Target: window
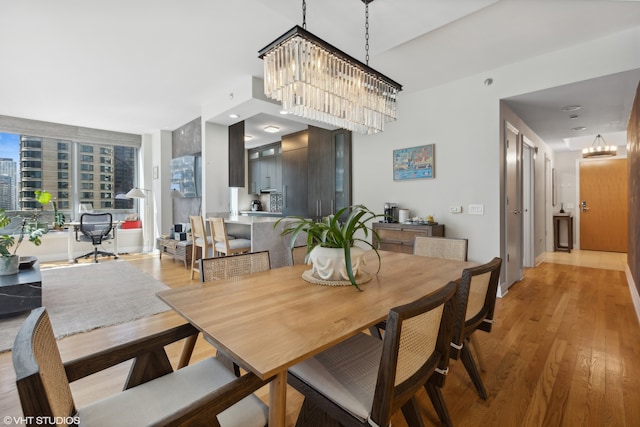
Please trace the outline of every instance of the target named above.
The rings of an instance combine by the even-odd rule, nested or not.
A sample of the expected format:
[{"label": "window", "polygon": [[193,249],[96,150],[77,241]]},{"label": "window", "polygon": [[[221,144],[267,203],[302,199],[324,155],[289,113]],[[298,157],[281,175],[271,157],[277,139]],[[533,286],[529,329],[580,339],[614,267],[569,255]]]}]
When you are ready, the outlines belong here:
[{"label": "window", "polygon": [[[48,190],[54,197],[59,208],[69,221],[77,219],[79,204],[90,204],[97,210],[104,208],[123,217],[128,214],[135,213],[138,205],[132,199],[116,199],[115,195],[128,192],[136,183],[140,136],[43,122],[38,125],[38,134],[47,133],[50,127],[52,136],[69,134],[69,138],[30,136],[28,130],[33,122],[14,118],[8,121],[0,115],[0,207],[12,211],[39,209],[43,208],[35,199],[34,190]],[[22,134],[2,132],[4,124],[14,128],[23,126]],[[72,183],[72,179],[77,179],[77,183]],[[48,205],[45,210],[52,210]],[[110,140],[114,143],[104,143]]]}]

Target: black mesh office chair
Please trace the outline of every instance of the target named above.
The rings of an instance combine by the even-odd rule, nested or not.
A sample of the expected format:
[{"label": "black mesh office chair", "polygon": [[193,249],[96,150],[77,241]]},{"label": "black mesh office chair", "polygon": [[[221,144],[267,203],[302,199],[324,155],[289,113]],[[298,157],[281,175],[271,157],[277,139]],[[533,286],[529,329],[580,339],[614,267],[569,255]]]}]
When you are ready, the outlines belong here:
[{"label": "black mesh office chair", "polygon": [[[88,241],[93,243],[94,250],[86,254],[75,258],[76,264],[79,258],[88,258],[93,256],[96,263],[98,262],[98,255],[108,256],[112,256],[117,259],[118,258],[114,253],[98,250],[98,245],[101,245],[103,241],[111,238],[112,222],[112,213],[83,213],[80,218],[80,224],[78,229],[76,229],[76,241]],[[83,234],[78,235],[78,230]]]}]

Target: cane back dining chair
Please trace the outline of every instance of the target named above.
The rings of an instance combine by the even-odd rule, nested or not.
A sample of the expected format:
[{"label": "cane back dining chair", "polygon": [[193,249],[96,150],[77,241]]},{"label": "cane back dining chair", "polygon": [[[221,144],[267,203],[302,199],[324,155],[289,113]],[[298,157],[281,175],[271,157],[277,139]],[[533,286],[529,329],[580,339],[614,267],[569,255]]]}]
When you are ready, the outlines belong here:
[{"label": "cane back dining chair", "polygon": [[[454,321],[451,355],[454,359],[460,358],[478,393],[483,399],[487,399],[487,393],[476,365],[469,344],[475,330],[490,332],[493,324],[495,304],[502,260],[498,256],[486,264],[462,270],[463,271],[458,292],[458,298]],[[478,348],[477,342],[473,347],[477,352]]]},{"label": "cane back dining chair", "polygon": [[[414,255],[465,261],[467,261],[468,245],[468,239],[425,236],[416,236],[414,239]],[[479,344],[474,334],[469,337],[469,344],[473,349],[478,362],[478,367],[485,372],[485,366]]]},{"label": "cane back dining chair", "polygon": [[211,230],[214,244],[214,250],[217,255],[223,254],[226,255],[231,255],[251,251],[251,240],[243,238],[239,238],[231,239],[228,235],[226,225],[223,218],[219,217],[210,217],[209,220]]},{"label": "cane back dining chair", "polygon": [[[242,275],[266,271],[270,269],[270,259],[268,251],[260,251],[262,252],[245,253],[222,257],[206,258],[199,259],[200,281],[205,282],[227,279]],[[240,376],[240,368],[227,353],[217,347],[215,343],[208,337],[204,334],[204,339],[217,349],[217,357],[226,367],[234,372],[236,376]]]},{"label": "cane back dining chair", "polygon": [[[194,279],[194,273],[199,273],[198,265],[198,259],[201,258],[211,257],[214,255],[213,250],[213,238],[207,234],[207,232],[204,220],[201,216],[190,216],[190,223],[192,238],[191,274],[191,279]],[[199,252],[201,256],[197,256]]]},{"label": "cane back dining chair", "polygon": [[391,309],[388,316],[387,329],[383,340],[361,333],[325,351],[290,368],[288,378],[288,383],[305,396],[298,420],[299,425],[308,420],[314,420],[318,425],[369,426],[387,426],[396,411],[400,408],[409,426],[423,426],[421,415],[415,399],[415,393],[424,386],[443,424],[452,425],[440,390],[448,365],[457,282],[450,282],[438,291],[408,304]]},{"label": "cane back dining chair", "polygon": [[201,282],[226,279],[245,274],[249,274],[269,270],[270,268],[270,259],[268,251],[260,251],[262,252],[245,253],[222,257],[206,258],[199,259],[200,265],[200,278]]},{"label": "cane back dining chair", "polygon": [[[64,363],[61,359],[46,309],[42,307],[32,311],[19,330],[13,349],[13,362],[16,374],[16,384],[25,417],[50,417],[83,426],[99,427],[106,426],[139,426],[146,425],[163,426],[202,425],[243,427],[248,425],[262,427],[267,424],[268,408],[252,393],[267,382],[250,373],[238,378],[213,357],[173,371],[163,347],[184,338],[197,335],[198,331],[190,324],[185,324]],[[75,405],[69,383],[131,359],[133,363],[123,391],[79,408]]]},{"label": "cane back dining chair", "polygon": [[308,250],[307,246],[303,246],[294,246],[291,250],[292,261],[292,265],[300,265],[305,264],[306,257]]},{"label": "cane back dining chair", "polygon": [[[425,236],[415,236],[414,241],[414,247],[413,254],[421,256],[466,261],[467,255],[468,239],[462,239]],[[369,328],[370,334],[381,339],[381,330],[385,330],[385,322],[382,322]]]},{"label": "cane back dining chair", "polygon": [[467,255],[468,239],[422,236],[415,236],[414,241],[414,255],[418,255],[431,257],[465,261],[467,260]]}]

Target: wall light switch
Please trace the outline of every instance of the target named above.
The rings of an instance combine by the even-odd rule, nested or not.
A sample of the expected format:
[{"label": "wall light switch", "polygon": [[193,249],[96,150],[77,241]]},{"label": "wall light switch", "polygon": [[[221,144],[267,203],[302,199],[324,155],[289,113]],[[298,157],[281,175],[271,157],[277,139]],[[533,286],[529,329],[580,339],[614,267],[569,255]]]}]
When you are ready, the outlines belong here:
[{"label": "wall light switch", "polygon": [[450,206],[450,213],[455,214],[463,213],[462,212],[462,206]]},{"label": "wall light switch", "polygon": [[471,215],[483,215],[484,213],[484,205],[482,204],[470,204],[468,207],[468,213]]}]

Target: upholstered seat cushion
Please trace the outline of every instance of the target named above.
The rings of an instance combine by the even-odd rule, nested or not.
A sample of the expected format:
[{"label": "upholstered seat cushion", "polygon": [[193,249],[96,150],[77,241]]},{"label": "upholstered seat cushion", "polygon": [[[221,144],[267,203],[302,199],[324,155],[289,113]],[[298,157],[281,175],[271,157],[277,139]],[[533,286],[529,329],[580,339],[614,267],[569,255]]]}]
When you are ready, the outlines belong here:
[{"label": "upholstered seat cushion", "polygon": [[[228,242],[229,248],[232,250],[243,248],[251,248],[251,240],[242,238],[238,238],[236,239],[230,239]],[[227,250],[223,242],[217,242],[215,245],[216,250]]]},{"label": "upholstered seat cushion", "polygon": [[[203,246],[204,242],[204,241],[202,237],[198,237],[197,239],[196,237],[195,244],[198,246]],[[213,241],[212,237],[208,236],[207,237],[207,242],[209,245],[213,245]]]},{"label": "upholstered seat cushion", "polygon": [[325,351],[290,368],[289,372],[293,374],[343,408],[364,423],[370,416],[382,349],[382,340],[363,334],[359,334]]},{"label": "upholstered seat cushion", "polygon": [[[79,410],[80,426],[101,426],[138,427],[152,424],[188,405],[197,399],[231,381],[237,378],[217,360],[213,358],[209,358],[164,376],[96,402]],[[241,427],[250,426],[263,426],[267,424],[268,416],[268,408],[255,395],[251,395],[219,414],[218,419],[222,427],[235,426]]]}]

